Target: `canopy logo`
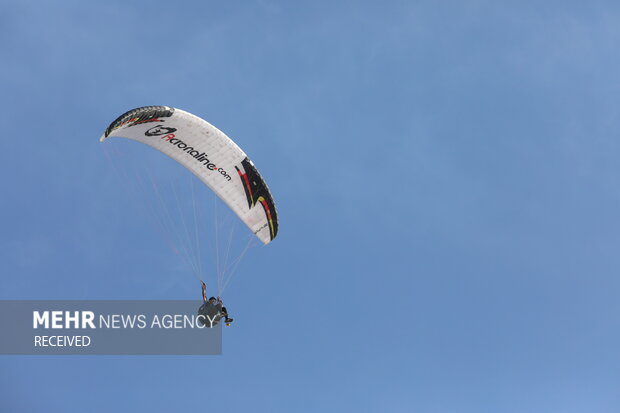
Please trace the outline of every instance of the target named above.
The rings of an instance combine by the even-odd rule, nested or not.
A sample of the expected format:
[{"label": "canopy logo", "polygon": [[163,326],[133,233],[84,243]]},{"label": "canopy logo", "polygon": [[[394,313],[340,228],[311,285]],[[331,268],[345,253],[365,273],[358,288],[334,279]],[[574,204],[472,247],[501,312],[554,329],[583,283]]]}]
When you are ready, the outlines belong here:
[{"label": "canopy logo", "polygon": [[231,177],[223,168],[219,168],[209,160],[208,155],[204,152],[201,153],[193,147],[189,146],[181,140],[175,137],[175,134],[171,133],[159,138],[166,141],[180,149],[200,162],[209,170],[219,172],[227,181],[231,181]]},{"label": "canopy logo", "polygon": [[145,134],[147,136],[159,136],[175,132],[178,129],[170,127],[166,127],[162,125],[158,125],[156,126],[151,128],[146,131]]}]

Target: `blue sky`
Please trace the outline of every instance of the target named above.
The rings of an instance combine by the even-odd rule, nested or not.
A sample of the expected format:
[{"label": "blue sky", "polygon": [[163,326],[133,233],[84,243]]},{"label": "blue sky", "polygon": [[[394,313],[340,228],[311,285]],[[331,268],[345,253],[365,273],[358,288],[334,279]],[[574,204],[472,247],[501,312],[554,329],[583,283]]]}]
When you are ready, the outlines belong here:
[{"label": "blue sky", "polygon": [[0,410],[22,412],[61,411],[143,411],[394,412],[618,412],[620,373],[619,186],[620,7],[614,2],[501,2],[479,1],[449,2],[238,2],[4,1],[0,3],[0,119],[3,126],[0,191],[0,299],[195,299],[200,294],[188,268],[154,236],[152,227],[123,191],[98,138],[110,121],[126,110],[151,104],[175,106],[203,117],[227,133],[251,156],[268,182],[278,206],[281,229],[277,240],[269,247],[252,249],[225,295],[236,325],[224,331],[224,355],[205,357],[0,357]]}]

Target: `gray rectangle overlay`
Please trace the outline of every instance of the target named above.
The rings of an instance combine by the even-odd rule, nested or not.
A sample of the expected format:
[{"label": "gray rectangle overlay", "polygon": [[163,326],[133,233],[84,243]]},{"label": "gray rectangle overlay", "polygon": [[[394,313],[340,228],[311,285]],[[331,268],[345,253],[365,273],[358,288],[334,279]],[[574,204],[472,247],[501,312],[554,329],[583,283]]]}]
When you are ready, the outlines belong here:
[{"label": "gray rectangle overlay", "polygon": [[0,300],[0,354],[28,355],[217,355],[222,353],[222,330],[221,323],[207,329],[201,320],[210,325],[209,320],[198,318],[197,311],[202,302],[185,300],[171,301],[87,300],[54,301],[50,300]]}]

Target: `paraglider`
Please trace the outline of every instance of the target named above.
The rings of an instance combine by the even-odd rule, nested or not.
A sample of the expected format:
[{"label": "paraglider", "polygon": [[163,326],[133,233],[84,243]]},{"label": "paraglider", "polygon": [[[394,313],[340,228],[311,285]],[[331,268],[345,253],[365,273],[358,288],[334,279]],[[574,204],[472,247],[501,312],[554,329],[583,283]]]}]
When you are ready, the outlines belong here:
[{"label": "paraglider", "polygon": [[[147,106],[131,110],[123,114],[110,124],[99,140],[103,142],[112,137],[125,138],[140,142],[153,148],[170,157],[187,169],[215,193],[240,219],[261,242],[268,245],[278,234],[278,217],[273,198],[265,182],[253,163],[235,142],[218,129],[203,119],[182,110],[164,106]],[[232,321],[220,299],[206,300],[205,286],[202,282],[204,312],[216,310],[219,318],[224,318],[227,325]]]},{"label": "paraglider", "polygon": [[217,325],[222,318],[228,327],[234,320],[229,317],[227,310],[219,296],[216,298],[211,296],[207,301],[206,287],[205,283],[201,281],[202,287],[202,292],[203,304],[198,311],[198,315],[201,316],[200,321],[204,326],[211,327]]}]

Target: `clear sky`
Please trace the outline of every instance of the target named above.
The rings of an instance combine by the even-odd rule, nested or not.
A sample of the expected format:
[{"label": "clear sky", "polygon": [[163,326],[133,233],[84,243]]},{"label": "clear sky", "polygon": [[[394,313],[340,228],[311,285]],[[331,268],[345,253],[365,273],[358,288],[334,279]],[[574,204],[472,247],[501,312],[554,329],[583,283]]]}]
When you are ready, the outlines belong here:
[{"label": "clear sky", "polygon": [[2,129],[0,196],[0,299],[199,299],[199,290],[188,268],[165,246],[123,189],[98,139],[109,122],[124,111],[144,105],[168,105],[195,113],[222,129],[248,153],[270,185],[280,214],[280,234],[273,244],[251,250],[225,294],[236,324],[224,331],[224,356],[0,357],[0,412],[198,411],[237,412],[376,412],[603,413],[620,411],[620,254],[620,139],[620,7],[616,1],[306,1],[7,1],[0,1],[0,118]]}]

